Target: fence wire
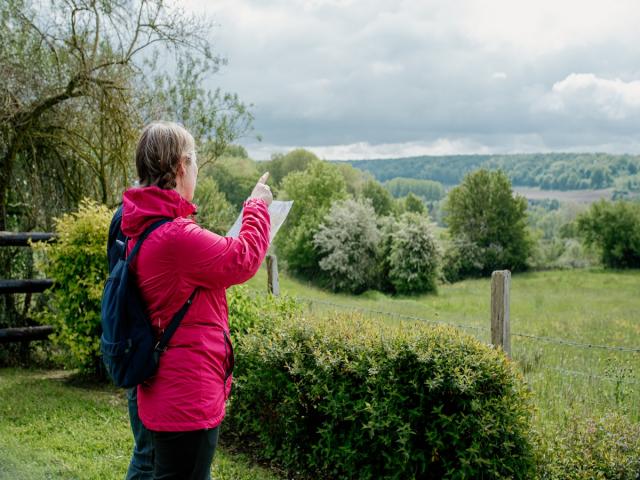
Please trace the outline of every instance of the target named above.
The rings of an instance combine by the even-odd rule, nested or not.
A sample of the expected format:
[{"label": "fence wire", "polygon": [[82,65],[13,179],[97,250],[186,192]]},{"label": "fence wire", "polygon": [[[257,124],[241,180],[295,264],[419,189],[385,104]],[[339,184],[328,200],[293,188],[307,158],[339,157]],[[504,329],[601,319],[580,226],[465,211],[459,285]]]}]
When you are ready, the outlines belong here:
[{"label": "fence wire", "polygon": [[[386,311],[335,303],[327,301],[298,296],[294,299],[308,303],[313,303],[326,305],[364,313],[370,313],[409,320],[441,325],[446,325],[479,331],[486,331],[486,328],[471,325],[461,324],[428,319],[423,317],[408,315],[390,311]],[[640,353],[640,348],[625,347],[621,346],[607,345],[576,342],[571,340],[553,337],[539,336],[522,333],[511,333],[511,336],[526,338],[549,343],[553,343],[588,349],[601,349],[615,351]]]},{"label": "fence wire", "polygon": [[[468,329],[488,333],[488,328],[479,327],[474,325],[460,324],[430,319],[418,316],[404,314],[397,312],[360,307],[300,296],[295,296],[294,299],[302,303],[323,305],[359,313],[379,315],[400,319],[428,323],[428,324],[452,326],[463,329]],[[620,346],[585,343],[554,337],[541,336],[519,333],[511,333],[512,336],[548,343],[585,349],[623,352],[640,353],[640,348],[635,348]],[[579,370],[571,370],[550,366],[544,366],[540,368],[550,371],[557,372],[565,376],[569,376],[640,385],[640,381],[624,377],[615,377],[597,374]]]}]

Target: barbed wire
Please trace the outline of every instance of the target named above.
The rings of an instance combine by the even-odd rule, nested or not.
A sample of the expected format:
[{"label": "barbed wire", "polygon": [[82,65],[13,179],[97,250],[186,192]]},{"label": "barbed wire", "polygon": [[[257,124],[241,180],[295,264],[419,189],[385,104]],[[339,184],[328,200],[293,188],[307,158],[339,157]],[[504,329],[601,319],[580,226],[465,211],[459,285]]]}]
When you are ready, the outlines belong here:
[{"label": "barbed wire", "polygon": [[404,314],[397,312],[386,311],[348,305],[340,304],[322,300],[318,300],[305,297],[298,296],[294,299],[310,303],[314,303],[327,305],[364,313],[370,313],[409,320],[439,325],[454,326],[460,328],[470,329],[480,331],[485,331],[486,329],[476,326],[462,324],[458,324],[436,320],[432,320],[421,317]]},{"label": "barbed wire", "polygon": [[[419,321],[432,324],[454,326],[460,328],[468,328],[480,331],[485,331],[484,328],[475,326],[455,324],[447,322],[430,320],[422,317],[415,316],[382,310],[379,310],[342,304],[300,296],[294,296],[293,299],[300,302],[313,303],[346,309],[353,311],[383,315],[415,321]],[[615,377],[578,370],[572,370],[551,366],[542,366],[539,368],[549,371],[557,372],[565,376],[569,376],[614,382],[619,382],[627,384],[640,385],[640,381],[622,376]],[[638,352],[640,349],[591,344],[584,344],[563,339],[548,337],[540,337],[532,335],[515,333],[511,335],[527,338],[580,347],[597,348],[602,348],[610,350],[614,350]],[[279,315],[272,313],[266,315],[274,318]],[[534,369],[529,373],[535,373]]]},{"label": "barbed wire", "polygon": [[511,333],[512,336],[527,338],[550,343],[554,343],[590,349],[601,349],[613,351],[640,353],[640,348],[627,347],[607,345],[598,344],[582,343],[560,338],[552,337],[539,336],[527,334],[515,333]]},{"label": "barbed wire", "polygon": [[[295,299],[309,303],[315,303],[357,311],[364,313],[371,313],[410,320],[423,322],[440,325],[446,325],[479,331],[488,332],[487,328],[475,326],[428,319],[422,317],[403,314],[396,312],[386,311],[335,303],[323,300],[312,299],[307,297],[297,296]],[[585,343],[555,337],[539,336],[521,333],[511,333],[511,336],[526,338],[541,341],[589,349],[599,349],[625,352],[640,353],[640,348],[636,348],[619,346]]]},{"label": "barbed wire", "polygon": [[626,383],[639,385],[640,381],[633,379],[621,376],[615,377],[591,373],[578,370],[569,370],[558,367],[547,366],[543,366],[542,369],[549,371],[556,371],[566,376],[571,376],[586,377],[590,379],[605,380],[609,381]]}]

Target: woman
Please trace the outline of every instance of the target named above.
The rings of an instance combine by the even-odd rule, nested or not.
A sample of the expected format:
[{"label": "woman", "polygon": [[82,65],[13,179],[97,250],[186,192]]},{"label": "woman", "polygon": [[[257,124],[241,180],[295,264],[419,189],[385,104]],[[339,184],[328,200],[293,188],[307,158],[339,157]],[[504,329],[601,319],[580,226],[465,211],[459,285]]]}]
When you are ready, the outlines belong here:
[{"label": "woman", "polygon": [[268,249],[270,221],[268,209],[273,197],[266,183],[267,173],[260,179],[244,206],[242,227],[238,238],[222,237],[200,227],[191,217],[197,209],[192,203],[198,171],[193,137],[178,124],[156,121],[143,130],[136,151],[136,165],[141,187],[129,189],[124,193],[121,230],[129,238],[128,253],[132,249],[137,238],[152,223],[163,216],[174,219],[155,230],[145,241],[132,264],[156,334],[160,335],[171,319],[194,291],[196,296],[161,357],[156,375],[138,387],[137,396],[139,418],[152,433],[154,452],[154,479],[207,479],[217,443],[219,426],[225,416],[225,402],[230,394],[234,353],[230,342],[225,291],[227,287],[244,282],[256,273]]}]

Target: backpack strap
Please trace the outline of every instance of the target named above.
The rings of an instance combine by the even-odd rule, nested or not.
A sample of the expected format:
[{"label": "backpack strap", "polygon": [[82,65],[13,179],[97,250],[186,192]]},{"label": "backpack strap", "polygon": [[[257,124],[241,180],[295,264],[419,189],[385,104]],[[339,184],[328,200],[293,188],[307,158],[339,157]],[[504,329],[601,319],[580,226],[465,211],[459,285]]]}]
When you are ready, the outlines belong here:
[{"label": "backpack strap", "polygon": [[[139,238],[132,250],[126,258],[126,262],[128,266],[129,265],[137,253],[141,246],[143,242],[153,231],[159,227],[164,224],[173,221],[169,218],[161,218],[150,225],[143,233]],[[124,250],[126,254],[128,238],[126,239]]]},{"label": "backpack strap", "polygon": [[174,316],[169,325],[164,331],[160,339],[157,343],[154,349],[154,357],[158,360],[160,354],[165,351],[171,338],[177,329],[182,319],[185,315],[193,300],[197,291],[197,287],[192,293],[185,303]]},{"label": "backpack strap", "polygon": [[[180,309],[173,317],[168,327],[164,331],[160,339],[154,347],[154,358],[157,364],[160,354],[165,351],[171,338],[177,329],[181,321],[187,312],[194,298],[197,291],[196,287],[187,300]],[[139,238],[131,252],[126,258],[127,266],[131,262],[133,258],[137,253],[144,240],[157,228],[164,224],[173,221],[169,218],[161,218],[148,227]],[[125,253],[126,251],[126,243],[125,245]]]}]

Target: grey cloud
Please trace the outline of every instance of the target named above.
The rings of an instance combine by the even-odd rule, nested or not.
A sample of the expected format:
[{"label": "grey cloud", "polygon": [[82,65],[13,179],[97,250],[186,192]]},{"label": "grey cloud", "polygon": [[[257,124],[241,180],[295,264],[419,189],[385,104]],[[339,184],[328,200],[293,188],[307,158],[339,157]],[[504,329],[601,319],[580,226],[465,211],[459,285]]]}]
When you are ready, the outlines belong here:
[{"label": "grey cloud", "polygon": [[[628,48],[628,33],[604,32],[543,51],[520,46],[522,39],[514,38],[513,45],[483,39],[468,27],[474,24],[464,16],[466,2],[372,2],[297,2],[281,0],[270,2],[236,0],[217,12],[216,20],[222,25],[217,34],[221,51],[229,57],[229,66],[210,83],[238,93],[242,99],[255,105],[256,130],[263,135],[266,144],[325,146],[344,144],[374,145],[408,143],[407,150],[422,142],[428,146],[440,139],[449,139],[451,144],[494,149],[568,149],[596,145],[633,145],[630,136],[638,134],[638,116],[633,112],[614,120],[603,110],[594,109],[593,99],[588,96],[557,96],[552,87],[574,73],[592,74],[605,80],[619,77],[628,83],[640,77],[640,73],[632,66],[640,64],[640,50]],[[243,7],[256,18],[239,17]],[[554,101],[563,103],[563,109],[547,108]]]}]

